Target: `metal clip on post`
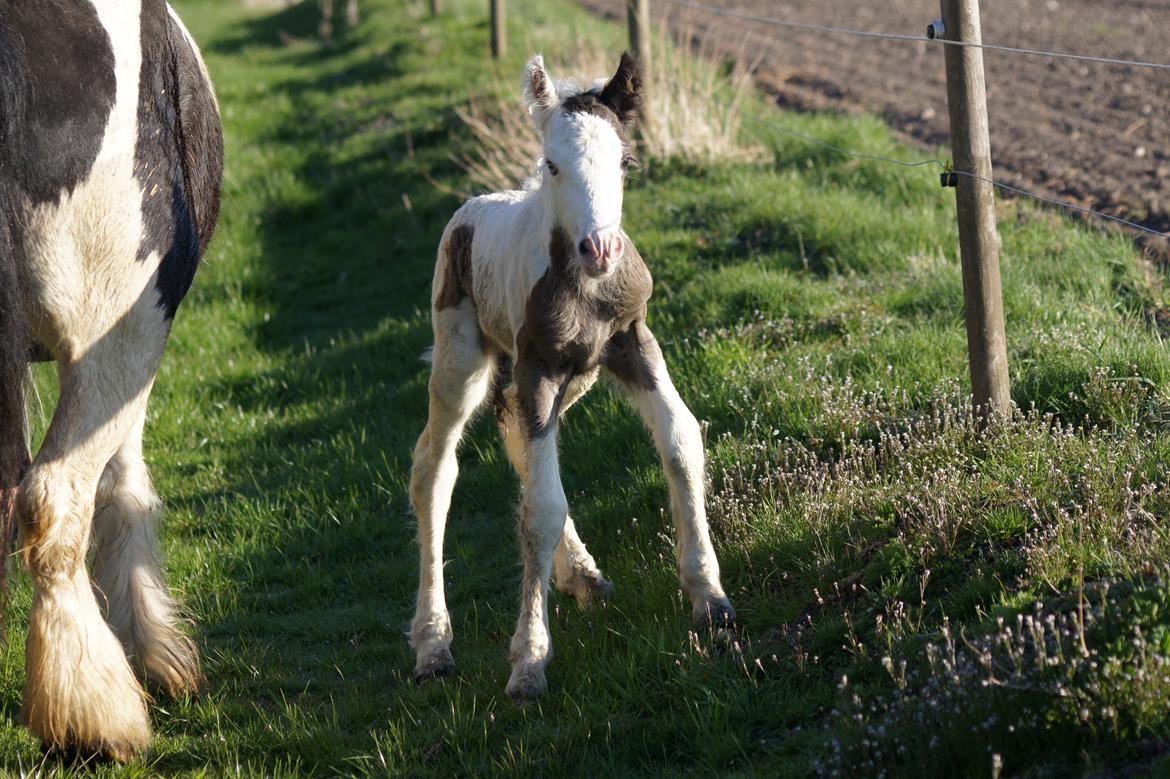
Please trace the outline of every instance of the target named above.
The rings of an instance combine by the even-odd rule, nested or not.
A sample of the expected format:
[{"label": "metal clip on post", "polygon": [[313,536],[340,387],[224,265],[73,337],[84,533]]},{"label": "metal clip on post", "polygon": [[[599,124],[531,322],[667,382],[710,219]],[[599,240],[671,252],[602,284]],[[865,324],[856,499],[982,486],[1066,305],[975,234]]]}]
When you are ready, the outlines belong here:
[{"label": "metal clip on post", "polygon": [[[948,162],[944,171],[940,173],[940,185],[944,188],[953,188],[957,187],[958,175],[952,168],[952,164]],[[934,20],[927,26],[926,37],[931,40],[941,40],[945,39],[945,26],[943,20]]]}]

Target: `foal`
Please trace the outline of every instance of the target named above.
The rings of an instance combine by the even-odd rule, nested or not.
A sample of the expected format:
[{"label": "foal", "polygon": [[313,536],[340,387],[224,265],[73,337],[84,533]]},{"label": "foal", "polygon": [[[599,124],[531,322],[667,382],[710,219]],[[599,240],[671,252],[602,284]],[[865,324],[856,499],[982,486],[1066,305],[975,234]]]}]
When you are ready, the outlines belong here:
[{"label": "foal", "polygon": [[497,365],[513,364],[510,387],[496,395],[497,416],[508,454],[524,485],[518,531],[523,561],[521,616],[511,644],[512,673],[506,691],[516,700],[537,698],[546,690],[545,667],[551,656],[547,603],[550,573],[559,589],[584,604],[613,592],[575,531],[559,476],[556,434],[560,415],[589,389],[603,366],[620,382],[652,432],[669,480],[681,582],[691,599],[696,623],[731,624],[735,616],[720,584],[718,563],[708,535],[704,501],[704,460],[700,427],[673,387],[656,340],[644,324],[652,277],[621,225],[624,174],[632,161],[627,131],[640,103],[641,75],[636,61],[625,53],[612,80],[587,92],[551,81],[538,55],[526,67],[525,97],[544,145],[540,173],[524,189],[481,196],[461,206],[446,228],[439,249],[432,296],[434,345],[428,421],[415,450],[410,496],[418,518],[421,555],[420,587],[409,639],[417,655],[415,680],[444,676],[453,670],[451,625],[445,602],[442,568],[443,533],[457,471],[456,451],[464,426],[490,393]]}]

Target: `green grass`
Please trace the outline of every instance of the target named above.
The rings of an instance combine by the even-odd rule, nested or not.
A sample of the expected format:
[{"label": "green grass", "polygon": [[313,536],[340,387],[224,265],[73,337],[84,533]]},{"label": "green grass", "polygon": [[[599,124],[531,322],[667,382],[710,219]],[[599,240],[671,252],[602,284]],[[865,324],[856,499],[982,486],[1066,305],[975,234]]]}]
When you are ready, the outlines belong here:
[{"label": "green grass", "polygon": [[[999,204],[1013,396],[1026,414],[988,436],[975,435],[966,408],[965,338],[952,197],[931,173],[860,161],[780,136],[756,138],[776,152],[768,164],[705,167],[653,160],[628,190],[626,224],[657,279],[650,315],[682,395],[708,426],[711,523],[741,627],[735,638],[693,634],[674,573],[665,485],[644,430],[618,397],[602,387],[571,411],[562,434],[564,482],[583,537],[618,591],[611,605],[587,613],[556,597],[548,696],[520,709],[503,694],[520,577],[513,518],[518,491],[492,423],[480,419],[466,439],[448,532],[446,569],[459,675],[417,688],[404,632],[411,614],[418,567],[406,494],[412,446],[425,418],[430,279],[438,236],[457,203],[443,188],[468,186],[451,157],[469,138],[452,111],[470,96],[517,86],[525,54],[586,37],[619,52],[624,32],[561,1],[510,3],[512,57],[496,68],[485,58],[488,24],[483,3],[451,0],[436,20],[418,2],[367,1],[363,26],[326,49],[314,39],[316,2],[263,13],[232,3],[189,0],[178,5],[208,59],[225,116],[227,155],[223,217],[206,263],[180,313],[152,402],[146,453],[167,508],[164,541],[170,579],[193,613],[209,685],[198,698],[157,701],[153,750],[131,766],[97,768],[99,775],[632,775],[989,774],[996,753],[1007,775],[1049,775],[1096,766],[1155,768],[1170,739],[1166,591],[1170,362],[1151,319],[1167,302],[1167,284],[1125,241],[1014,202]],[[909,158],[877,120],[775,113],[776,120],[844,147]],[[0,700],[14,723],[23,686],[23,629],[31,588],[18,577],[0,681]],[[0,767],[75,772],[42,756],[32,736],[12,723],[0,733]],[[1055,618],[1040,638],[1015,650],[1003,631],[1037,609]],[[1064,652],[1055,665],[1039,662],[1039,645]],[[52,382],[38,374],[46,406]]]}]

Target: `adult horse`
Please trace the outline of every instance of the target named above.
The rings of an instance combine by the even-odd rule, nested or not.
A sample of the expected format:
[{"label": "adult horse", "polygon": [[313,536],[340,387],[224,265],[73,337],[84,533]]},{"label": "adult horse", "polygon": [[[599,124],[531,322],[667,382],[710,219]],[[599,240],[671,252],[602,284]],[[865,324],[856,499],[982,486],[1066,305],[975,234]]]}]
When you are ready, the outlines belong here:
[{"label": "adult horse", "polygon": [[[218,219],[223,139],[214,93],[199,51],[175,13],[161,0],[0,0],[0,512],[7,544],[13,522],[18,525],[22,555],[34,587],[27,644],[23,721],[49,747],[126,759],[147,745],[151,735],[145,695],[133,668],[175,693],[195,688],[200,678],[197,652],[177,625],[176,608],[161,575],[154,525],[160,509],[141,453],[147,402],[177,307],[187,291]],[[21,382],[33,355],[56,361],[61,391],[47,434],[34,460],[28,461]],[[93,581],[85,561],[92,538]]]}]

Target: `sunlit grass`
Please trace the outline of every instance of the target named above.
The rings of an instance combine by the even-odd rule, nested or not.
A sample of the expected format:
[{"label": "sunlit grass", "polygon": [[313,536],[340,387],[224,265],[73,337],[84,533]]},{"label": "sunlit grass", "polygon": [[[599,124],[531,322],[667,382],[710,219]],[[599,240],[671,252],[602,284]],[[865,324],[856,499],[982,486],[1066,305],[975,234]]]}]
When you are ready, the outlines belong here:
[{"label": "sunlit grass", "polygon": [[[487,58],[486,3],[450,0],[437,20],[422,2],[363,2],[363,25],[324,48],[316,39],[316,2],[265,12],[230,3],[190,0],[179,7],[206,52],[224,112],[228,152],[223,219],[208,258],[178,319],[151,406],[146,452],[167,507],[164,541],[171,581],[191,609],[209,683],[199,698],[156,701],[154,748],[137,764],[98,769],[105,776],[485,775],[753,775],[989,773],[997,753],[1007,775],[1091,766],[1148,766],[1166,745],[1164,568],[1170,364],[1151,316],[1167,304],[1165,280],[1125,242],[1016,203],[999,204],[1013,398],[1028,413],[988,438],[975,435],[966,412],[967,368],[952,196],[931,173],[866,162],[745,124],[743,142],[770,150],[755,164],[653,159],[628,189],[626,226],[656,275],[650,315],[681,393],[707,426],[711,523],[741,630],[732,638],[693,634],[675,575],[665,485],[645,430],[617,395],[601,387],[567,415],[562,440],[565,487],[583,537],[618,591],[609,607],[582,613],[567,598],[554,600],[549,696],[519,709],[503,693],[520,576],[513,523],[517,488],[490,421],[475,423],[465,443],[448,533],[446,570],[459,675],[419,689],[404,632],[411,613],[418,565],[406,495],[412,445],[425,419],[430,285],[438,236],[470,180],[452,158],[474,141],[455,112],[469,100],[517,91],[523,62],[532,50],[554,57],[572,40],[588,40],[616,63],[625,31],[562,2],[509,2],[511,55],[497,66]],[[876,119],[774,113],[759,103],[751,110],[835,145],[911,159]],[[1036,607],[1075,640],[1069,662],[1048,667],[996,638]],[[11,722],[19,709],[29,585],[18,577],[0,688]],[[44,764],[34,738],[13,723],[0,732],[0,766],[14,775]],[[916,736],[932,691],[949,707],[933,723],[938,743]],[[982,684],[982,649],[1020,695]],[[957,683],[927,652],[967,652]],[[1048,692],[1060,680],[1089,714]],[[49,373],[37,371],[46,408],[55,396]],[[79,773],[50,761],[46,774]]]}]

